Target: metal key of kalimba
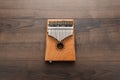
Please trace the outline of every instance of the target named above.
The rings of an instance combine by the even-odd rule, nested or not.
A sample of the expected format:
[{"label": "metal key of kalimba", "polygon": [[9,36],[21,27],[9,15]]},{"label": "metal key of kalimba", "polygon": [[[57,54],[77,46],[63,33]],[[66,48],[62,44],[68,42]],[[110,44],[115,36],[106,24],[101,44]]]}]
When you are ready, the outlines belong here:
[{"label": "metal key of kalimba", "polygon": [[74,20],[72,19],[48,19],[47,23],[46,38],[46,46],[45,61],[53,62],[51,61],[75,61],[76,57],[75,59],[75,51],[74,36]]}]

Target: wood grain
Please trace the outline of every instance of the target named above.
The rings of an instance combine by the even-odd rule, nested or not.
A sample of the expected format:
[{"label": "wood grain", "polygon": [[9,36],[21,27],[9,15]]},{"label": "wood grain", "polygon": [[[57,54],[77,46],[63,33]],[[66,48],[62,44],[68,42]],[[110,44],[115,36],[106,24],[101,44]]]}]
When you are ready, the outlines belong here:
[{"label": "wood grain", "polygon": [[[54,1],[43,0],[0,0],[0,80],[120,80],[120,24],[120,1],[118,0],[62,0],[52,0]],[[44,62],[45,53],[45,49],[46,41],[45,43],[46,22],[48,18],[74,18],[75,22],[75,37],[76,53],[76,57],[77,57],[75,62],[54,62],[51,64]]]},{"label": "wood grain", "polygon": [[101,1],[95,0],[63,0],[58,1],[54,0],[53,1],[43,0],[11,0],[7,1],[5,0],[1,0],[0,3],[0,12],[1,18],[116,18],[120,17],[120,9],[119,11],[120,4],[119,6],[120,1],[118,0],[99,0]]},{"label": "wood grain", "polygon": [[[66,38],[62,41],[61,42],[59,42],[63,44],[63,48],[61,49],[60,50],[57,46],[57,44],[59,44],[58,40],[57,40],[54,38],[48,35],[48,26],[49,28],[48,23],[51,21],[56,21],[54,22],[59,21],[70,21],[74,24],[74,21],[73,19],[62,19],[64,20],[60,19],[56,20],[58,19],[53,19],[49,20],[51,19],[47,20],[46,33],[46,45],[45,50],[46,48],[45,53],[45,61],[50,61],[48,62],[53,61],[75,61],[76,60],[75,51],[75,46],[74,31],[74,25],[72,26],[73,29],[71,30],[73,31],[71,36],[70,36]],[[60,36],[60,32],[59,35],[57,36]]]}]

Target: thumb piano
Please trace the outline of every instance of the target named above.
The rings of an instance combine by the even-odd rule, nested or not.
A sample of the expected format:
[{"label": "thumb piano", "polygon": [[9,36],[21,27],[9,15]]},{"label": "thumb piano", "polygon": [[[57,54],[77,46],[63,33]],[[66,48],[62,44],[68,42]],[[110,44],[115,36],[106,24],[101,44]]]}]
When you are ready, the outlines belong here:
[{"label": "thumb piano", "polygon": [[74,36],[74,20],[72,19],[48,19],[47,21],[46,40],[46,46],[45,57],[45,61],[50,61],[48,62],[57,61],[75,61],[76,57],[75,56],[75,51]]}]

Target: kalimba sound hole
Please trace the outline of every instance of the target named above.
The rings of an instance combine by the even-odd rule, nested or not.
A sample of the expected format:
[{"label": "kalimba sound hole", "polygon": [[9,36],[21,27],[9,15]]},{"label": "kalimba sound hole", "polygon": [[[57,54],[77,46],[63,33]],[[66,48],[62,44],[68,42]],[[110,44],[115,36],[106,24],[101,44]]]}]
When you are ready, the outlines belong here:
[{"label": "kalimba sound hole", "polygon": [[57,48],[59,49],[63,49],[64,48],[64,44],[60,42],[60,43],[57,44]]}]

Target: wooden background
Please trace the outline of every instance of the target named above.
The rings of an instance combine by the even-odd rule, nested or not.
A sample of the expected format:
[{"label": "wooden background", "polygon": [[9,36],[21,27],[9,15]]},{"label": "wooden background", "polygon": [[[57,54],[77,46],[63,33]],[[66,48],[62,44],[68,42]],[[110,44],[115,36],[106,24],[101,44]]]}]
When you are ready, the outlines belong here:
[{"label": "wooden background", "polygon": [[[0,0],[0,80],[120,80],[120,0]],[[76,55],[77,59],[76,62],[55,62],[51,64],[44,62],[45,50],[45,38],[46,26],[46,22],[48,18],[74,18],[75,22],[75,31]]]}]

